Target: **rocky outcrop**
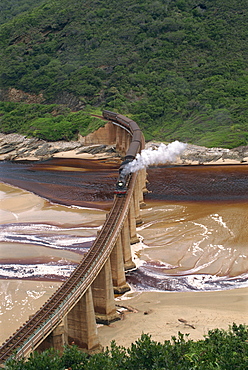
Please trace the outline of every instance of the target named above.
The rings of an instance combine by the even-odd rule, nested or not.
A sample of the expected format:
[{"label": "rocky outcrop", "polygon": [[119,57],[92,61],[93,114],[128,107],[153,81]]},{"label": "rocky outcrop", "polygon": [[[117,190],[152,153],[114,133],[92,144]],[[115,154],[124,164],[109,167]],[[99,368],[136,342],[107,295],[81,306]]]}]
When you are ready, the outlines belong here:
[{"label": "rocky outcrop", "polygon": [[[35,138],[28,138],[22,135],[16,134],[7,134],[9,135],[0,134],[0,160],[45,160],[57,156],[79,157],[86,153],[94,155],[99,154],[105,154],[114,157],[119,157],[115,150],[115,147],[112,135],[113,131],[107,122],[105,128],[101,128],[94,133],[90,134],[86,137],[79,137],[79,141],[69,141],[48,142]],[[217,148],[209,148],[188,144],[187,147],[176,164],[192,165],[203,164],[211,164],[216,163],[220,164],[231,163],[248,163],[248,146],[244,146],[233,149]],[[161,143],[152,142],[146,143],[146,148],[151,147],[155,149]]]},{"label": "rocky outcrop", "polygon": [[[207,148],[207,147],[188,144],[187,147],[179,159],[178,158],[177,164],[191,165],[210,164],[240,163],[248,163],[248,146],[243,146],[232,149],[220,148]],[[161,143],[151,143],[146,143],[146,147],[153,147],[155,150],[159,145]]]},{"label": "rocky outcrop", "polygon": [[[45,98],[42,93],[38,94],[31,94],[15,88],[10,88],[6,89],[0,89],[0,101],[17,102],[22,102],[30,104],[40,104],[49,103]],[[75,111],[77,111],[84,108],[86,104],[77,97],[71,93],[66,92],[62,92],[58,93],[56,97],[50,103],[55,104],[63,105]]]},{"label": "rocky outcrop", "polygon": [[63,91],[62,92],[58,94],[55,98],[52,103],[53,103],[66,106],[75,111],[80,110],[84,108],[86,104],[73,94]]},{"label": "rocky outcrop", "polygon": [[9,135],[0,134],[0,160],[45,160],[50,158],[57,154],[69,152],[73,151],[70,156],[77,156],[84,153],[94,154],[103,153],[115,153],[115,149],[113,145],[94,144],[90,145],[86,145],[80,141],[74,141],[68,142],[64,141],[54,142],[48,142],[35,138],[26,138],[25,136],[17,134],[7,134]]},{"label": "rocky outcrop", "polygon": [[79,157],[86,153],[94,155],[99,154],[105,154],[119,157],[115,149],[115,140],[113,126],[110,122],[106,122],[105,126],[100,128],[94,132],[85,137],[79,136],[77,141],[71,141],[69,142],[65,141],[49,142],[36,138],[28,138],[19,134],[0,134],[0,160],[45,160],[55,156]]},{"label": "rocky outcrop", "polygon": [[218,148],[212,148],[202,147],[194,145],[188,145],[181,158],[182,163],[187,164],[204,164],[218,163],[223,164],[229,162],[235,162],[239,163],[246,162],[246,158],[248,157],[248,146],[244,146],[232,149]]},{"label": "rocky outcrop", "polygon": [[39,104],[43,103],[45,100],[42,93],[37,95],[35,94],[31,94],[24,92],[24,91],[13,88],[8,88],[10,89],[0,89],[0,99],[1,101],[20,102],[24,102],[30,104],[36,103]]}]

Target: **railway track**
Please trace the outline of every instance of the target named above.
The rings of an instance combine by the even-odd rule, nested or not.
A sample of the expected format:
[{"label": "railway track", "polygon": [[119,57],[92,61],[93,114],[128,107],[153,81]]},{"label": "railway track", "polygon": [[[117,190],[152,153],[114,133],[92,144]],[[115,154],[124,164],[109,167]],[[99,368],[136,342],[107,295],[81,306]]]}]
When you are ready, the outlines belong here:
[{"label": "railway track", "polygon": [[[137,176],[134,172],[129,180],[127,193],[121,197],[115,197],[113,206],[110,212],[107,216],[106,220],[92,247],[69,277],[61,286],[37,312],[28,320],[11,336],[6,340],[0,348],[0,364],[5,363],[14,353],[17,358],[28,355],[31,352],[57,327],[64,317],[77,303],[88,289],[99,273],[109,257],[113,249],[122,228],[129,209],[129,205]],[[134,132],[130,131],[131,137]]]},{"label": "railway track", "polygon": [[[72,273],[70,276],[42,307],[9,338],[5,341],[0,349],[0,362],[3,363],[15,352],[17,357],[21,357],[29,351],[38,346],[41,341],[45,339],[62,320],[63,316],[75,305],[94,280],[109,256],[113,248],[125,219],[128,209],[131,196],[131,191],[124,197],[116,197],[112,208],[103,226],[92,247]],[[134,187],[134,178],[130,185]]]}]

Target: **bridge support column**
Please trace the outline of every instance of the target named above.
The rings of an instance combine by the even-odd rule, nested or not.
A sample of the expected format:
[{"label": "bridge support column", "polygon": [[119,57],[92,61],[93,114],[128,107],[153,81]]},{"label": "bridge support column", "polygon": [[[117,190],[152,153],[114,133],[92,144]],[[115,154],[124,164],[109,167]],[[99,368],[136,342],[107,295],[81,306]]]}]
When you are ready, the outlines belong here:
[{"label": "bridge support column", "polygon": [[147,188],[146,187],[146,180],[147,176],[146,169],[143,169],[139,171],[138,175],[140,187],[140,207],[144,206],[145,205],[144,198],[144,194],[148,192]]},{"label": "bridge support column", "polygon": [[90,352],[96,352],[101,350],[101,345],[100,345],[97,331],[95,315],[92,294],[91,287],[90,287],[83,296],[67,315],[68,339],[69,344],[76,344],[80,348],[84,349]]},{"label": "bridge support column", "polygon": [[62,353],[64,349],[64,346],[68,344],[67,325],[67,317],[65,317],[60,325],[55,328],[52,334],[52,336],[53,342],[52,347],[58,350]]},{"label": "bridge support column", "polygon": [[122,139],[121,152],[124,157],[126,153],[127,133],[125,130],[122,130]]},{"label": "bridge support column", "polygon": [[120,294],[125,293],[125,292],[130,290],[130,288],[126,281],[124,266],[123,253],[121,239],[121,237],[119,236],[115,245],[111,253],[110,258],[111,266],[114,291],[116,294]]},{"label": "bridge support column", "polygon": [[136,266],[132,259],[131,246],[130,237],[129,222],[128,217],[127,217],[124,222],[123,229],[122,227],[121,234],[121,238],[123,251],[124,267],[126,271],[132,269],[136,267]]},{"label": "bridge support column", "polygon": [[143,194],[149,193],[148,192],[148,191],[146,187],[147,179],[146,180],[147,176],[146,170],[144,167],[142,171],[141,169],[139,173],[140,177],[141,186],[142,196],[142,200],[143,198]]},{"label": "bridge support column", "polygon": [[67,327],[67,318],[65,317],[62,321],[41,343],[36,349],[36,351],[41,352],[52,347],[62,353],[64,349],[64,346],[68,344]]},{"label": "bridge support column", "polygon": [[142,222],[142,220],[140,216],[140,192],[141,194],[140,179],[138,174],[134,191],[134,203],[135,211],[136,225],[140,225]]},{"label": "bridge support column", "polygon": [[131,140],[131,137],[129,133],[127,131],[125,135],[126,136],[125,145],[125,154],[129,148]]},{"label": "bridge support column", "polygon": [[111,270],[110,258],[108,260],[96,278],[92,285],[92,290],[95,313],[97,323],[100,323],[108,325],[112,322],[120,319],[119,315],[117,314],[115,305],[114,296],[114,291]]},{"label": "bridge support column", "polygon": [[124,150],[123,152],[122,143],[122,138],[123,136],[121,127],[117,126],[116,131],[116,151],[120,153],[122,157],[126,154],[124,153],[124,155],[123,154]]},{"label": "bridge support column", "polygon": [[136,223],[135,210],[134,197],[133,194],[130,203],[129,211],[128,216],[129,221],[130,239],[131,244],[135,244],[135,243],[139,242],[139,240],[136,233]]}]

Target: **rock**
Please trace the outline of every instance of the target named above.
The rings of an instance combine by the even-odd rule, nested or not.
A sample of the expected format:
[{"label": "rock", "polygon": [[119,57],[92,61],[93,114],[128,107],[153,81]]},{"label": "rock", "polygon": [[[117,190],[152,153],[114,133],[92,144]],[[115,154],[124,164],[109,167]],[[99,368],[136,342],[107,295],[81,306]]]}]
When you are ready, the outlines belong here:
[{"label": "rock", "polygon": [[239,151],[235,149],[218,148],[212,148],[202,147],[194,145],[189,144],[184,152],[181,157],[182,164],[208,164],[219,161],[224,163],[229,160],[238,162],[239,163],[243,161],[245,156],[245,150]]},{"label": "rock", "polygon": [[14,150],[15,150],[16,147],[14,143],[12,144],[11,144],[5,143],[7,144],[3,144],[0,149],[0,154],[5,154],[10,152]]},{"label": "rock", "polygon": [[[37,138],[28,138],[22,135],[16,134],[10,134],[6,135],[0,133],[0,160],[18,160],[23,159],[42,160],[51,158],[56,153],[62,153],[76,150],[76,155],[79,155],[83,153],[95,154],[104,153],[112,154],[116,153],[115,147],[112,136],[109,144],[107,145],[98,143],[101,137],[103,143],[109,130],[110,130],[109,125],[106,125],[106,131],[104,134],[104,127],[96,131],[96,135],[94,140],[94,133],[87,136],[84,141],[81,136],[78,141],[65,142],[67,141],[48,142]],[[248,158],[248,146],[241,146],[233,149],[217,148],[210,148],[189,144],[188,144],[186,149],[181,156],[181,158],[174,164],[183,164],[187,165],[196,164],[227,163],[227,161],[234,163],[246,163],[246,158]],[[155,149],[161,144],[158,142],[148,142],[145,147]]]},{"label": "rock", "polygon": [[78,154],[85,153],[96,154],[101,153],[106,150],[107,145],[90,145],[92,146],[87,146],[82,148],[81,150],[76,153]]},{"label": "rock", "polygon": [[22,159],[43,160],[51,158],[56,153],[61,153],[70,151],[77,150],[76,155],[80,155],[82,153],[96,154],[101,153],[115,153],[115,149],[114,145],[94,144],[90,145],[86,145],[81,141],[75,141],[67,142],[65,141],[49,142],[36,138],[26,138],[25,136],[17,134],[11,134],[5,135],[0,133],[0,160],[18,160]]},{"label": "rock", "polygon": [[[207,148],[207,147],[188,144],[187,147],[176,164],[183,164],[187,165],[196,164],[207,164],[216,163],[216,162],[225,164],[228,161],[232,162],[241,163],[246,162],[246,157],[248,157],[248,146],[231,149],[221,148]],[[155,149],[161,144],[156,142],[150,142],[146,144],[146,148],[153,148]]]}]

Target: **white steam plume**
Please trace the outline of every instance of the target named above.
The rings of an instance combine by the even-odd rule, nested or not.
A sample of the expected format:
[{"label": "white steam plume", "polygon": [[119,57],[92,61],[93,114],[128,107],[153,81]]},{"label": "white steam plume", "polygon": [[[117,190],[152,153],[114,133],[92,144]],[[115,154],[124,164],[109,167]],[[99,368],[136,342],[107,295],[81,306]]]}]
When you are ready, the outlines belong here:
[{"label": "white steam plume", "polygon": [[187,144],[177,141],[175,141],[167,145],[161,143],[157,149],[155,150],[151,148],[147,149],[143,149],[140,154],[138,153],[133,161],[129,163],[125,166],[123,170],[126,174],[129,173],[133,173],[139,170],[147,167],[151,165],[165,164],[166,163],[175,161],[178,156],[186,149]]}]

